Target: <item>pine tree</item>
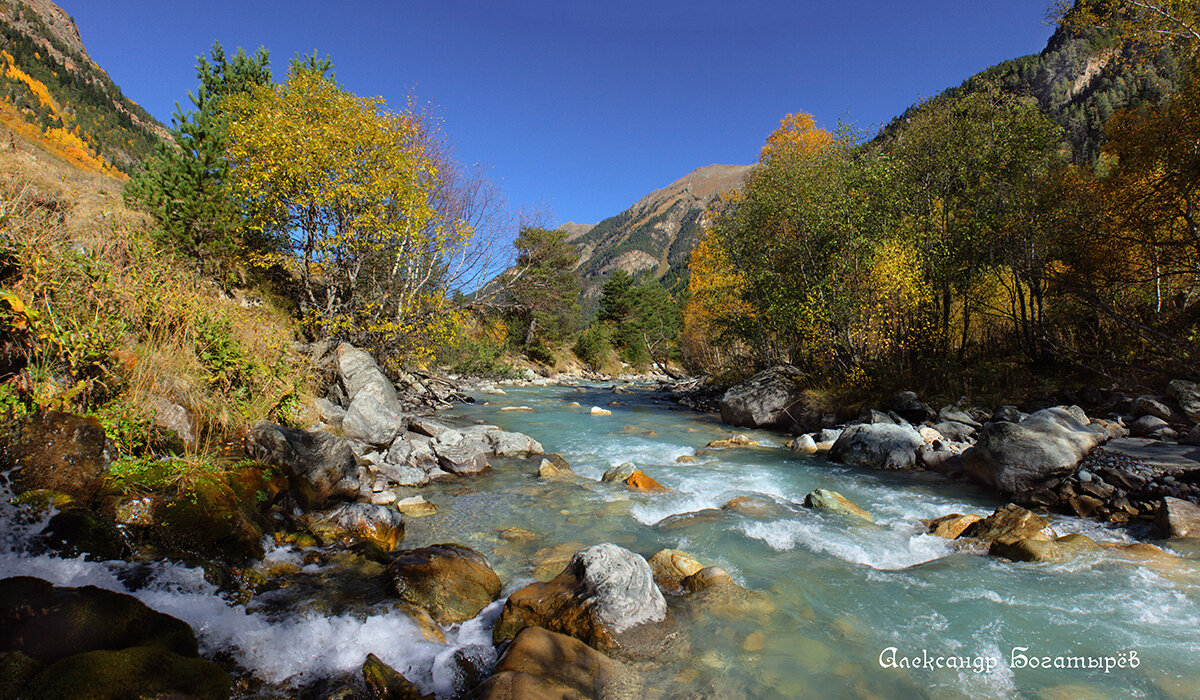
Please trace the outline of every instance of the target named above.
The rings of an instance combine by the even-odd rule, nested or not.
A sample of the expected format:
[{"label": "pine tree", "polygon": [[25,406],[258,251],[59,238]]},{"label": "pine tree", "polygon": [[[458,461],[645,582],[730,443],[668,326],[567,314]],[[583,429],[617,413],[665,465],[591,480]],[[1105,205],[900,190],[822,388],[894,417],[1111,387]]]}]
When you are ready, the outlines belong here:
[{"label": "pine tree", "polygon": [[272,84],[267,50],[260,48],[252,57],[240,48],[231,60],[220,44],[215,43],[208,57],[200,56],[197,61],[197,77],[200,83],[195,93],[187,93],[193,109],[185,112],[177,103],[172,132],[175,143],[162,145],[140,173],[130,180],[124,191],[126,201],[144,208],[159,218],[166,243],[177,251],[206,262],[217,270],[242,244],[253,248],[270,248],[270,243],[240,229],[239,214],[224,189],[229,167],[225,158],[227,118],[221,107],[222,101],[230,95],[248,92],[256,87]]}]

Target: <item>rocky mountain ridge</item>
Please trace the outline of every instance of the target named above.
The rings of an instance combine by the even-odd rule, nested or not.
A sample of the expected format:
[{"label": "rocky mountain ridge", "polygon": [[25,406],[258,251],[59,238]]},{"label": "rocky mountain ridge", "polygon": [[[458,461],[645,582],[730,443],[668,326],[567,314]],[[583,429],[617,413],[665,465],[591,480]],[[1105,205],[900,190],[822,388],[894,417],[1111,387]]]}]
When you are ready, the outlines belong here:
[{"label": "rocky mountain ridge", "polygon": [[666,186],[649,193],[625,211],[591,226],[568,223],[559,227],[568,233],[567,240],[579,250],[580,258],[577,268],[583,283],[583,298],[585,305],[596,303],[604,279],[611,270],[621,269],[635,275],[643,274],[662,281],[668,288],[686,283],[688,257],[698,241],[704,212],[716,196],[739,187],[753,165],[716,165],[703,166]]}]

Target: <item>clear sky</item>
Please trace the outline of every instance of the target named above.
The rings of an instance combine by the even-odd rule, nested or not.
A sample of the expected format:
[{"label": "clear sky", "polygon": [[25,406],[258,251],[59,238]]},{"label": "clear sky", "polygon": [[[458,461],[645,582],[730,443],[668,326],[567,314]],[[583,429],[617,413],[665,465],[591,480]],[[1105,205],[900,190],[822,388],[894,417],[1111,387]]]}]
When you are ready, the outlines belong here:
[{"label": "clear sky", "polygon": [[339,82],[360,95],[381,95],[399,109],[411,93],[434,107],[463,162],[484,164],[513,207],[548,208],[553,222],[595,223],[698,167],[714,163],[752,163],[764,139],[788,112],[807,111],[824,127],[843,119],[873,131],[915,102],[931,96],[1000,61],[1040,51],[1054,28],[1044,22],[1048,0],[694,0],[684,3],[643,0],[430,0],[426,2],[375,0],[205,0],[199,3],[158,0],[57,0],[74,17],[90,54],[130,97],[168,125],[176,102],[186,103],[186,91],[195,88],[194,60],[218,39],[227,49],[267,47],[278,79],[295,53],[331,55]]}]

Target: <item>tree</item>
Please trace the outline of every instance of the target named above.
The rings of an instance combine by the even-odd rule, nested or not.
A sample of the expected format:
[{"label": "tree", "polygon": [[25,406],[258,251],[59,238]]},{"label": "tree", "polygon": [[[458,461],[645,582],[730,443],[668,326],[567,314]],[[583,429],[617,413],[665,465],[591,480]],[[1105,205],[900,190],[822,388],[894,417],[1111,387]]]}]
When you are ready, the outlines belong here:
[{"label": "tree", "polygon": [[1099,28],[1114,33],[1139,53],[1152,54],[1165,47],[1169,47],[1190,60],[1195,60],[1200,49],[1200,8],[1194,0],[1055,0],[1051,7],[1051,14],[1058,19],[1061,25],[1072,28]]},{"label": "tree", "polygon": [[633,286],[634,281],[632,277],[627,271],[618,268],[612,271],[608,276],[602,286],[599,304],[598,320],[605,321],[619,322],[625,318],[630,309],[630,301],[627,297]]},{"label": "tree", "polygon": [[276,243],[242,227],[239,213],[224,190],[229,168],[226,157],[228,114],[225,102],[230,96],[243,95],[272,82],[267,51],[260,48],[252,57],[241,49],[230,59],[219,43],[214,43],[208,57],[197,57],[197,78],[201,82],[195,93],[187,93],[193,108],[185,112],[177,103],[173,131],[174,144],[161,144],[144,169],[128,182],[124,191],[125,201],[145,208],[159,220],[166,241],[172,248],[200,261],[207,261],[213,270],[221,270],[243,245],[257,250],[272,249]]},{"label": "tree", "polygon": [[522,228],[513,244],[518,252],[514,268],[504,275],[502,282],[510,298],[509,306],[522,331],[522,345],[528,348],[540,340],[557,340],[570,331],[579,318],[578,298],[581,286],[574,268],[580,258],[566,241],[566,231],[527,226]]},{"label": "tree", "polygon": [[228,98],[232,117],[228,125],[229,193],[241,204],[253,229],[289,239],[298,264],[304,319],[313,336],[353,339],[374,346],[378,352],[420,356],[442,343],[453,326],[445,283],[449,255],[467,242],[473,231],[463,220],[443,217],[432,201],[439,185],[437,168],[423,147],[422,133],[412,115],[387,111],[381,98],[360,98],[340,88],[318,71],[294,64],[285,84],[258,87],[249,93]]}]

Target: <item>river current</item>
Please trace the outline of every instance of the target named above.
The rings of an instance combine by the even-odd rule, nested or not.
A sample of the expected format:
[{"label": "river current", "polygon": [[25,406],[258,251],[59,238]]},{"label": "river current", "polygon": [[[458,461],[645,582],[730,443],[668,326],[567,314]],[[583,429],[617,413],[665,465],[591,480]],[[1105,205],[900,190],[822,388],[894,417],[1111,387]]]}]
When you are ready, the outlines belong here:
[{"label": "river current", "polygon": [[[1161,543],[1174,556],[1133,561],[1104,551],[1060,564],[1018,563],[958,551],[951,542],[926,534],[921,520],[957,512],[988,515],[1004,501],[930,474],[863,471],[789,452],[778,434],[748,430],[759,448],[704,449],[732,432],[715,417],[681,409],[649,391],[615,395],[609,386],[590,386],[502,387],[507,394],[477,394],[479,402],[446,412],[460,422],[480,421],[527,433],[566,459],[577,474],[594,480],[619,463],[630,462],[672,491],[664,494],[638,493],[600,481],[538,480],[535,460],[496,464],[493,472],[472,481],[438,484],[418,491],[440,509],[435,515],[407,520],[405,548],[454,541],[485,553],[505,585],[505,594],[558,573],[574,550],[605,541],[648,556],[664,548],[682,549],[704,563],[719,565],[755,595],[750,604],[687,610],[678,616],[692,641],[689,658],[647,670],[647,697],[1070,698],[1200,698],[1200,548],[1180,543]],[[446,643],[430,642],[402,612],[381,606],[335,612],[241,605],[223,600],[198,570],[163,563],[130,576],[130,565],[28,555],[20,541],[36,523],[19,525],[8,507],[0,553],[2,575],[35,575],[65,586],[90,584],[133,593],[152,607],[192,623],[206,655],[229,659],[280,689],[299,687],[312,678],[355,671],[372,652],[429,691],[446,696],[455,692],[457,657],[468,655],[484,666],[493,661],[489,634],[501,601],[446,634]],[[835,490],[873,515],[874,525],[798,507],[806,494],[818,488]],[[1081,532],[1100,542],[1130,542],[1123,533],[1085,520],[1057,517],[1051,521],[1058,534]],[[777,502],[767,515],[711,511],[741,495],[767,495]],[[323,572],[294,548],[269,551],[266,566],[290,562],[316,578]],[[612,415],[591,415],[592,405],[610,410]]]}]

